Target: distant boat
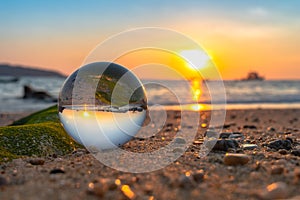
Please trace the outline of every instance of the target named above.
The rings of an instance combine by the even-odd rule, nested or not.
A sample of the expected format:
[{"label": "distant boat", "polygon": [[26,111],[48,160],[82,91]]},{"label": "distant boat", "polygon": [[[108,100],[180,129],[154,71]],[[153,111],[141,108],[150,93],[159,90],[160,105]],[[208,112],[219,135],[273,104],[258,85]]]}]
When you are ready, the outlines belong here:
[{"label": "distant boat", "polygon": [[246,78],[242,79],[242,81],[262,81],[266,79],[262,76],[261,76],[256,72],[249,72]]}]

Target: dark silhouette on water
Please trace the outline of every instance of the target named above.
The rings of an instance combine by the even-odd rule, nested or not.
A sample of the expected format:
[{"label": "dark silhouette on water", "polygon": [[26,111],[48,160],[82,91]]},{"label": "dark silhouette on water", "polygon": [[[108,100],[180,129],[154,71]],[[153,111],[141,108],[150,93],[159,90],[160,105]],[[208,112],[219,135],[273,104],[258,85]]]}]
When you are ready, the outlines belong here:
[{"label": "dark silhouette on water", "polygon": [[242,79],[242,81],[263,81],[265,78],[261,76],[256,72],[252,71],[254,72],[249,72],[246,78]]},{"label": "dark silhouette on water", "polygon": [[47,92],[43,91],[36,90],[27,85],[25,85],[24,88],[24,92],[23,99],[32,99],[41,100],[49,102],[56,102],[57,100],[57,99],[53,97],[49,94]]}]

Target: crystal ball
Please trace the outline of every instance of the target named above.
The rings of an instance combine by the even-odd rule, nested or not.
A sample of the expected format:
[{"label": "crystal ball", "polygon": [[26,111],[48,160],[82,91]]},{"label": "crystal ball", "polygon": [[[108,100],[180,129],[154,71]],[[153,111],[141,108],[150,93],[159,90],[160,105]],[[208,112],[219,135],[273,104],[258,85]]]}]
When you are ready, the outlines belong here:
[{"label": "crystal ball", "polygon": [[109,62],[95,62],[83,66],[74,72],[67,78],[62,87],[59,94],[58,107],[60,121],[66,131],[74,140],[83,145],[89,150],[98,151],[116,148],[124,144],[133,138],[138,132],[143,125],[146,117],[147,109],[147,100],[145,90],[139,78],[128,69],[115,63]]}]

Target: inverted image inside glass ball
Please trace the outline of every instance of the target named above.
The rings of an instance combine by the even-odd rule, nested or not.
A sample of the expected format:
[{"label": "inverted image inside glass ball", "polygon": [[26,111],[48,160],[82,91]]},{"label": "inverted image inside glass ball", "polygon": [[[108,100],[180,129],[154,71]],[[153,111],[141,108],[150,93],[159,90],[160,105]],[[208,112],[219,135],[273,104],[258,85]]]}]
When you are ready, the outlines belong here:
[{"label": "inverted image inside glass ball", "polygon": [[139,131],[143,124],[146,116],[147,106],[147,100],[144,88],[140,80],[130,71],[124,67],[114,63],[106,62],[96,62],[85,65],[70,75],[66,80],[60,92],[58,104],[60,120],[65,130],[73,139],[82,144],[89,150],[102,150],[115,148],[122,145],[130,140]]}]

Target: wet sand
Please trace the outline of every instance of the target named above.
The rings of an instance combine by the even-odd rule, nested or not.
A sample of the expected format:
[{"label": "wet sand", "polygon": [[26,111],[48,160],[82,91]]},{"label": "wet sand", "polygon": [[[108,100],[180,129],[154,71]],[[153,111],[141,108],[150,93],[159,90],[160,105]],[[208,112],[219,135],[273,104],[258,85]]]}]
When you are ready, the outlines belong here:
[{"label": "wet sand", "polygon": [[[199,158],[198,153],[203,141],[203,135],[208,131],[204,122],[209,122],[210,112],[201,112],[201,118],[204,124],[199,128],[194,142],[182,156],[167,167],[150,173],[141,173],[137,174],[121,172],[103,165],[84,149],[77,149],[72,154],[61,157],[54,155],[42,158],[31,158],[18,159],[0,165],[0,199],[207,199],[300,199],[300,109],[276,110],[262,110],[233,110],[227,111],[225,125],[217,145],[205,158]],[[147,139],[135,139],[124,145],[123,149],[134,152],[147,151],[160,148],[164,142],[172,140],[176,132],[180,131],[178,113],[174,111],[168,111],[169,120],[166,126],[156,135]],[[148,165],[152,163],[144,163]]]}]

